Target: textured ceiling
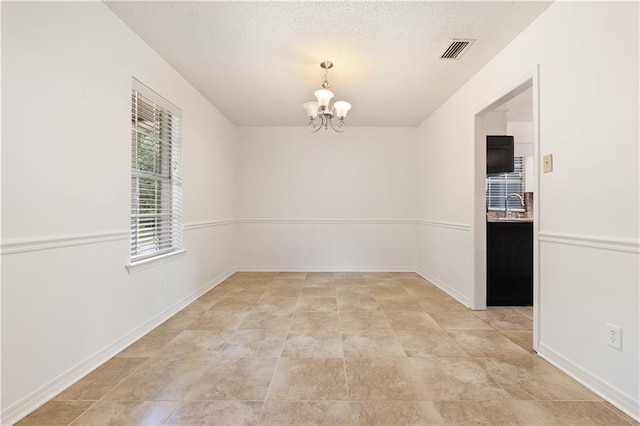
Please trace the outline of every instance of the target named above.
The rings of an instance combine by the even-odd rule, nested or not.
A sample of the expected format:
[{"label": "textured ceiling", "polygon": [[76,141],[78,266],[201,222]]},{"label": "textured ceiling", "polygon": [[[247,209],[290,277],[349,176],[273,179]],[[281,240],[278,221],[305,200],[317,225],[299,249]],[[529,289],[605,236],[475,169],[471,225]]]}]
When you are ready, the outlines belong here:
[{"label": "textured ceiling", "polygon": [[[345,100],[354,105],[347,120],[349,126],[414,126],[419,124],[539,15],[551,3],[522,1],[514,2],[211,2],[118,1],[105,3],[127,24],[235,124],[242,126],[286,126],[307,125],[302,103],[313,99],[313,91],[319,89],[323,73],[319,63],[325,60],[333,61],[334,66],[328,74],[335,100]],[[439,56],[452,38],[468,38],[477,40],[459,60],[440,60]]]}]

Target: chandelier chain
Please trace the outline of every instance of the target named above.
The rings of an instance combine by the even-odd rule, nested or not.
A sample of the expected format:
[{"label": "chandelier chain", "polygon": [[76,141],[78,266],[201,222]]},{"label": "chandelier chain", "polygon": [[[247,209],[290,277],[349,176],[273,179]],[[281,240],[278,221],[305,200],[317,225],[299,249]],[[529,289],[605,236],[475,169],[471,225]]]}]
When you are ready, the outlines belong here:
[{"label": "chandelier chain", "polygon": [[328,68],[325,68],[325,71],[323,80],[321,86],[322,87],[325,89],[327,89],[331,86],[329,82],[328,81]]}]

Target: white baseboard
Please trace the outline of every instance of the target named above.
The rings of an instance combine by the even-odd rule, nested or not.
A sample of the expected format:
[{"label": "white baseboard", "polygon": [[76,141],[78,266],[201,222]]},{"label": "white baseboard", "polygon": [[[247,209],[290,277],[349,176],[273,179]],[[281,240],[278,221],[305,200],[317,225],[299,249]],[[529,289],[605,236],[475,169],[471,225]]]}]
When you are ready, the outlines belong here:
[{"label": "white baseboard", "polygon": [[0,424],[5,425],[14,424],[53,398],[61,392],[81,379],[133,343],[191,303],[199,297],[235,273],[236,269],[232,268],[207,283],[199,289],[159,313],[151,319],[82,361],[4,410],[0,414]]},{"label": "white baseboard", "polygon": [[410,267],[384,267],[362,266],[289,266],[283,266],[279,267],[273,266],[241,266],[237,268],[237,272],[414,272],[416,268]]},{"label": "white baseboard", "polygon": [[543,358],[592,391],[637,421],[640,421],[640,401],[635,400],[630,396],[583,368],[561,354],[550,348],[543,343],[539,343],[538,354]]},{"label": "white baseboard", "polygon": [[461,303],[468,308],[470,307],[470,300],[462,294],[455,289],[445,283],[441,281],[437,278],[429,274],[424,271],[416,269],[415,272],[419,275],[425,279],[429,281],[453,297]]}]

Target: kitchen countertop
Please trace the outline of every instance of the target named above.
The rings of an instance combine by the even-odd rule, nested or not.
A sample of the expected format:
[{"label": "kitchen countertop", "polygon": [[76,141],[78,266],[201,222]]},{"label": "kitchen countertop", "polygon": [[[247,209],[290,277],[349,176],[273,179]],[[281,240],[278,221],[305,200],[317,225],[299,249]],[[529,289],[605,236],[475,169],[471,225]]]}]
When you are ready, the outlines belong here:
[{"label": "kitchen countertop", "polygon": [[487,215],[487,222],[496,223],[533,223],[533,217],[522,217],[514,216],[504,217],[502,212],[488,212]]},{"label": "kitchen countertop", "polygon": [[498,218],[494,217],[495,218],[487,218],[487,222],[494,223],[533,223],[533,218],[510,218],[512,217],[506,218],[502,217]]}]

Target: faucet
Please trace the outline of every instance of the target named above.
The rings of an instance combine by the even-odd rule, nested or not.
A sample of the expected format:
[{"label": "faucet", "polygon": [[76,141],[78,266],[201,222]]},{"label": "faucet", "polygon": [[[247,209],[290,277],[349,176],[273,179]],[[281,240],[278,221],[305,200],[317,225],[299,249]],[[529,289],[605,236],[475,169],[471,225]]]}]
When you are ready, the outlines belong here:
[{"label": "faucet", "polygon": [[508,207],[508,202],[510,198],[514,196],[518,198],[519,198],[520,202],[523,208],[525,205],[524,201],[522,197],[522,196],[516,193],[511,193],[505,197],[505,209],[504,216],[505,218],[508,217],[509,212]]}]

